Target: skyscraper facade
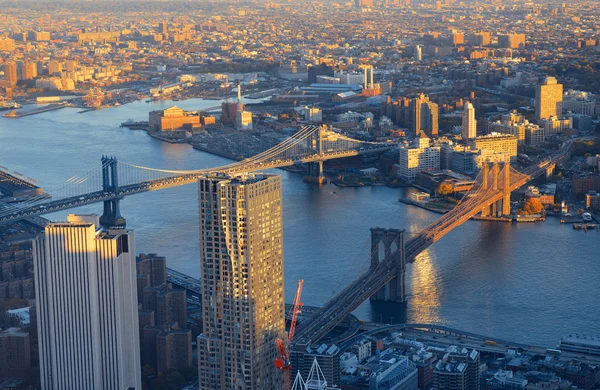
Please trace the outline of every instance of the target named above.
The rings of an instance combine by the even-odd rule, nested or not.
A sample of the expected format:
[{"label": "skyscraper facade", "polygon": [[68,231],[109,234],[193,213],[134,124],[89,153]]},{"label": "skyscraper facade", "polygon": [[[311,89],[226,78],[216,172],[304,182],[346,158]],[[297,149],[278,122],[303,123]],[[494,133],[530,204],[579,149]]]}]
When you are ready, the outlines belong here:
[{"label": "skyscraper facade", "polygon": [[430,101],[428,96],[421,94],[417,98],[413,99],[413,131],[415,136],[419,136],[422,130],[427,136],[432,137],[438,135],[438,128],[439,124],[438,117],[438,105]]},{"label": "skyscraper facade", "polygon": [[201,259],[203,332],[198,338],[199,390],[238,389],[274,389],[280,386],[281,374],[274,366],[274,361],[278,355],[276,339],[285,336],[283,278],[282,206],[281,193],[281,180],[279,176],[260,174],[249,174],[236,177],[203,177],[199,179],[200,245]]},{"label": "skyscraper facade", "polygon": [[537,121],[553,117],[559,117],[562,113],[563,85],[557,82],[556,78],[547,76],[542,83],[537,85],[535,97],[536,97],[535,107],[536,117]]},{"label": "skyscraper facade", "polygon": [[99,223],[98,216],[69,216],[67,223],[52,223],[47,226],[43,236],[34,242],[34,272],[35,276],[41,380],[42,388],[47,390],[80,389],[95,389],[118,390],[141,389],[141,374],[140,370],[134,242],[133,232],[126,230],[97,230]]},{"label": "skyscraper facade", "polygon": [[475,138],[477,134],[476,133],[477,128],[476,127],[475,110],[473,106],[470,102],[467,102],[464,107],[462,118],[462,135],[463,139],[468,139]]}]

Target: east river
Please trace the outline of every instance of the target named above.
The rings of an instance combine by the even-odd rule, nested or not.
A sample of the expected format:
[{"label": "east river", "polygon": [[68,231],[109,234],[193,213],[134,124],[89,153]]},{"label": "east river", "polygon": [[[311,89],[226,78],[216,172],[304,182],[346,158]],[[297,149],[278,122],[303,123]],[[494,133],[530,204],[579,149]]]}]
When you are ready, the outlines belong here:
[{"label": "east river", "polygon": [[[364,303],[355,313],[360,318],[386,322],[437,323],[464,330],[517,341],[554,347],[562,336],[572,332],[600,334],[600,233],[576,231],[552,218],[544,223],[528,224],[487,223],[470,221],[457,228],[422,254],[414,264],[408,266],[408,305]],[[403,228],[410,234],[417,232],[440,215],[397,202],[408,191],[383,187],[339,188],[332,185],[319,186],[304,183],[300,175],[276,170],[283,178],[285,276],[286,301],[292,301],[298,279],[305,279],[303,301],[308,305],[320,305],[366,269],[369,262],[369,228],[373,226]],[[151,138],[144,132],[119,128],[119,124],[129,119],[147,120],[147,111],[169,107],[172,102],[146,103],[141,101],[119,107],[79,114],[77,109],[69,108],[16,119],[0,118],[0,164],[37,179],[42,187],[50,192],[93,165],[104,154],[116,156],[121,160],[139,165],[167,169],[198,169],[225,164],[229,160],[195,150],[187,144],[170,144]],[[167,257],[169,267],[199,278],[198,220],[196,186],[190,185],[129,197],[122,201],[122,212],[130,228],[135,229],[137,252],[158,253]],[[218,106],[216,101],[190,100],[175,103],[186,110]],[[69,211],[101,213],[101,204]],[[65,219],[66,212],[45,216],[57,220]]]}]

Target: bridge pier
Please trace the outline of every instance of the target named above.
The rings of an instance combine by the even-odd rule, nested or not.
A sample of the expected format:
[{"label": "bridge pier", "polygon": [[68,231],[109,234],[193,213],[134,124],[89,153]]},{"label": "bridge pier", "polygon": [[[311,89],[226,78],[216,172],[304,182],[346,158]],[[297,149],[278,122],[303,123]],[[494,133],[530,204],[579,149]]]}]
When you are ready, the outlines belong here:
[{"label": "bridge pier", "polygon": [[406,286],[404,240],[404,230],[394,229],[371,228],[371,252],[370,267],[372,271],[383,263],[388,267],[392,268],[396,275],[392,280],[370,297],[372,301],[406,302]]},{"label": "bridge pier", "polygon": [[[124,228],[126,224],[126,220],[121,216],[120,209],[120,198],[116,197],[115,199],[104,201],[103,214],[99,220],[103,228]],[[119,192],[118,180],[117,159],[114,157],[103,156],[101,160],[102,162],[102,185],[105,192],[114,193],[117,197]]]},{"label": "bridge pier", "polygon": [[482,217],[501,217],[511,215],[510,198],[511,193],[509,186],[505,183],[510,183],[510,163],[504,163],[503,169],[501,171],[498,163],[493,163],[491,171],[488,164],[486,162],[483,166],[483,173],[481,189],[485,191],[489,189],[490,179],[490,171],[491,173],[491,189],[495,191],[502,190],[503,194],[503,198],[487,206],[483,207],[481,214]]},{"label": "bridge pier", "polygon": [[323,173],[323,161],[314,162],[308,163],[308,175],[303,178],[304,181],[307,182],[322,184],[326,184],[327,180]]}]

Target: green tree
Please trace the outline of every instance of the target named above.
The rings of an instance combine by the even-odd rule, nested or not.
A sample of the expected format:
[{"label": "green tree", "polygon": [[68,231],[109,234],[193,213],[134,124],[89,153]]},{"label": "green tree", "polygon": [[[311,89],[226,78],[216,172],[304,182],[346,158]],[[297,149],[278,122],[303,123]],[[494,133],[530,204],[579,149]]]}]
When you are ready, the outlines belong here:
[{"label": "green tree", "polygon": [[519,209],[519,214],[526,215],[540,214],[543,210],[543,206],[538,198],[530,198],[523,204],[523,208]]},{"label": "green tree", "polygon": [[170,369],[159,375],[159,377],[154,380],[152,388],[158,390],[179,390],[185,385],[186,381],[183,375],[174,369]]},{"label": "green tree", "polygon": [[454,191],[453,185],[450,183],[444,182],[440,184],[436,190],[437,195],[446,196],[450,195],[455,192]]}]

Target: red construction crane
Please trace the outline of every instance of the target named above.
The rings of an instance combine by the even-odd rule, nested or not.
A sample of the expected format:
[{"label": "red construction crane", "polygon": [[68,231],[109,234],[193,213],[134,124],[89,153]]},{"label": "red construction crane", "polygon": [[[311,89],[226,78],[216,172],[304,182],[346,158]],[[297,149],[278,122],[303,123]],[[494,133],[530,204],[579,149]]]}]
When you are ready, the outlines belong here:
[{"label": "red construction crane", "polygon": [[280,354],[280,358],[275,360],[275,366],[282,370],[282,390],[290,390],[291,382],[291,366],[289,356],[289,345],[293,340],[296,326],[297,318],[301,311],[303,304],[300,300],[303,286],[303,280],[299,280],[296,294],[294,302],[287,317],[291,317],[290,329],[288,333],[288,341],[287,346],[281,338],[278,338],[277,342]]}]

